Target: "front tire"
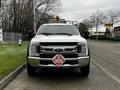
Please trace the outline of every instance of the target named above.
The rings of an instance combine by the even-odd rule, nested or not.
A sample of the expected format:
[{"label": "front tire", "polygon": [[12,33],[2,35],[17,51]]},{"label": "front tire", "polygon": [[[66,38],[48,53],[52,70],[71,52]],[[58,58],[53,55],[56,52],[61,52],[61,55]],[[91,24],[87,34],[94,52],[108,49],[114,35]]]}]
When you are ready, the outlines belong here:
[{"label": "front tire", "polygon": [[27,72],[28,76],[33,77],[31,76],[35,76],[36,72],[36,67],[33,67],[29,65],[31,64],[27,63]]},{"label": "front tire", "polygon": [[85,77],[87,77],[89,75],[90,71],[90,62],[88,65],[81,68],[80,69],[81,71],[81,75]]}]

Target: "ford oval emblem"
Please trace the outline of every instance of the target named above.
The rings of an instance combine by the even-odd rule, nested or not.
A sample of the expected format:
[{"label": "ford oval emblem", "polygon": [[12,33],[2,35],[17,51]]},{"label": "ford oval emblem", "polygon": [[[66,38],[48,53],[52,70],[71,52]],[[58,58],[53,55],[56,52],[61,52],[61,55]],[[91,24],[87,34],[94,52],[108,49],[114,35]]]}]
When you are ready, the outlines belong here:
[{"label": "ford oval emblem", "polygon": [[55,52],[63,52],[63,49],[61,49],[57,48],[56,50],[55,48]]}]

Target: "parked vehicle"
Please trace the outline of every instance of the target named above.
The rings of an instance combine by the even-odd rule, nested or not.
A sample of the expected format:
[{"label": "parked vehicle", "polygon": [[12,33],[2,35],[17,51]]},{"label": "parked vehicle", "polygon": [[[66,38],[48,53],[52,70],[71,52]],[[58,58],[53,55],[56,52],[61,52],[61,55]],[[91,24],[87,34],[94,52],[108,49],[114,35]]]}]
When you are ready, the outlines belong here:
[{"label": "parked vehicle", "polygon": [[27,64],[27,72],[29,76],[34,76],[37,68],[70,68],[68,69],[75,68],[80,68],[81,72],[82,75],[87,76],[88,76],[90,68],[90,53],[88,47],[87,42],[80,34],[78,30],[75,26],[71,24],[56,23],[53,23],[49,24],[43,24],[38,30],[35,36],[36,37],[33,37],[31,41],[28,49]]}]

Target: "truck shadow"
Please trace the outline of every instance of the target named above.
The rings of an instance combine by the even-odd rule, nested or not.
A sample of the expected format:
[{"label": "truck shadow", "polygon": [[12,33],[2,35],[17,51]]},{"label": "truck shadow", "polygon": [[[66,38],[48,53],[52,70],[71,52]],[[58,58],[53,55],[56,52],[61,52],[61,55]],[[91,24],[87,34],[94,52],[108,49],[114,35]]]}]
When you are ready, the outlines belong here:
[{"label": "truck shadow", "polygon": [[71,80],[69,79],[73,80],[76,79],[83,80],[87,79],[86,80],[90,77],[85,77],[81,75],[81,73],[79,69],[39,69],[37,72],[35,77],[33,77],[33,78],[45,80],[53,80],[51,81],[60,80],[60,81],[63,80],[61,81],[66,80]]}]

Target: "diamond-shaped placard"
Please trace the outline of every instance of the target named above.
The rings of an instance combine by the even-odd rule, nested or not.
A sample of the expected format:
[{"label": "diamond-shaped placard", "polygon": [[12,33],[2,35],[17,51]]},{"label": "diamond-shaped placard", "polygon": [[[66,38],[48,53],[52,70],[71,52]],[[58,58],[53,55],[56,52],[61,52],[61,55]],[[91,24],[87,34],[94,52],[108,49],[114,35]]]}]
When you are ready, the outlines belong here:
[{"label": "diamond-shaped placard", "polygon": [[53,59],[52,58],[52,62],[57,66],[55,67],[60,67],[64,64],[65,60],[63,56],[60,54],[56,54],[58,55],[55,55]]}]

